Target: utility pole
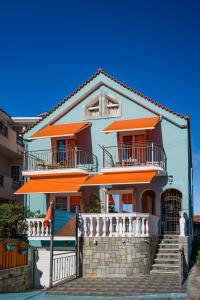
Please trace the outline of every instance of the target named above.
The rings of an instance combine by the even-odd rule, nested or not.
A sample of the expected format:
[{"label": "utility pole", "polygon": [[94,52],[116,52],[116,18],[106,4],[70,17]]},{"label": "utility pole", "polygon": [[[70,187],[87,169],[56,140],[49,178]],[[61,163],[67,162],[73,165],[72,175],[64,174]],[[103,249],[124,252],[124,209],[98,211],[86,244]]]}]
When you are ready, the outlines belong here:
[{"label": "utility pole", "polygon": [[49,287],[52,288],[53,286],[53,250],[54,246],[53,248],[54,236],[54,212],[53,201],[51,201],[50,206],[51,204],[52,214],[51,224],[50,241],[50,264],[49,281]]}]

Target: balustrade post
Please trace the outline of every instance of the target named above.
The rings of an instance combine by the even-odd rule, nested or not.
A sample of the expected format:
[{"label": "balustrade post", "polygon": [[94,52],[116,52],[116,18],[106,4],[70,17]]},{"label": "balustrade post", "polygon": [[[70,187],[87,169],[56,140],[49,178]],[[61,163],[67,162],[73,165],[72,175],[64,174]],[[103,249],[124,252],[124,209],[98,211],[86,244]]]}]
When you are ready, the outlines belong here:
[{"label": "balustrade post", "polygon": [[106,217],[102,217],[102,224],[103,222],[102,227],[102,236],[105,237],[106,235]]},{"label": "balustrade post", "polygon": [[136,231],[135,236],[137,237],[141,236],[141,218],[140,217],[136,217]]},{"label": "balustrade post", "polygon": [[89,237],[93,237],[93,217],[90,217],[90,224],[89,229],[90,233],[89,231]]},{"label": "balustrade post", "polygon": [[121,236],[123,232],[123,228],[122,219],[121,217],[118,217],[118,225],[119,231],[118,229],[119,235],[120,236]]},{"label": "balustrade post", "polygon": [[99,223],[99,216],[97,216],[96,219],[96,237],[99,237],[100,236],[99,232],[100,228]]},{"label": "balustrade post", "polygon": [[126,218],[124,215],[122,218],[122,235],[125,236],[126,232],[126,224],[125,221],[126,223]]},{"label": "balustrade post", "polygon": [[86,237],[88,232],[87,231],[87,217],[84,217],[83,219],[84,233],[84,237]]},{"label": "balustrade post", "polygon": [[112,217],[110,217],[109,220],[109,237],[112,237],[113,226],[112,221]]},{"label": "balustrade post", "polygon": [[128,217],[129,224],[128,225],[128,236],[131,237],[132,235],[132,217]]},{"label": "balustrade post", "polygon": [[28,220],[28,236],[32,236],[32,221]]},{"label": "balustrade post", "polygon": [[141,235],[144,236],[145,236],[145,219],[146,218],[142,217],[142,221],[141,232],[142,230]]},{"label": "balustrade post", "polygon": [[[152,224],[153,223],[149,224],[149,218],[146,218],[146,234],[145,234],[147,237],[150,236],[150,229],[149,231],[150,227],[151,226],[154,225]],[[150,226],[149,226],[149,225],[150,225]]]},{"label": "balustrade post", "polygon": [[119,234],[119,217],[115,216],[116,220],[116,235],[118,238]]}]

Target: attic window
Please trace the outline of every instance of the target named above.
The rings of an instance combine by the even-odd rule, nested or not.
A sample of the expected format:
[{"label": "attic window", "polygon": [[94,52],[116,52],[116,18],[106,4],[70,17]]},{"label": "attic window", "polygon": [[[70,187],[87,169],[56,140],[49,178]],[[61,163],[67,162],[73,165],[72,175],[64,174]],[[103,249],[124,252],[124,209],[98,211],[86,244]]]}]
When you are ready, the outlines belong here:
[{"label": "attic window", "polygon": [[99,97],[95,97],[95,99],[94,99],[87,104],[86,107],[86,119],[92,119],[99,118],[100,116],[100,101]]},{"label": "attic window", "polygon": [[105,98],[105,117],[116,117],[120,115],[120,104],[117,100],[106,95]]}]

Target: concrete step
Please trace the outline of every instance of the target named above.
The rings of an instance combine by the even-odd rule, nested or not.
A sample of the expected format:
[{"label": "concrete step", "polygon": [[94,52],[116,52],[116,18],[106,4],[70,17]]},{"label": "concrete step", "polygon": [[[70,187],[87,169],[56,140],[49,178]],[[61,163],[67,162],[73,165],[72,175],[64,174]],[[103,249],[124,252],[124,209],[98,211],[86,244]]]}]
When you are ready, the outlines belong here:
[{"label": "concrete step", "polygon": [[169,235],[165,234],[167,235],[161,235],[160,234],[159,239],[173,239],[171,240],[175,239],[178,239],[179,241],[179,235]]},{"label": "concrete step", "polygon": [[178,249],[170,248],[172,249],[168,248],[159,248],[157,252],[157,254],[164,254],[162,253],[167,254],[171,254],[169,255],[174,254],[178,254],[179,250]]},{"label": "concrete step", "polygon": [[165,271],[170,271],[168,272],[174,271],[178,272],[179,271],[179,267],[178,265],[166,264],[153,264],[152,269],[152,270]]},{"label": "concrete step", "polygon": [[176,243],[172,244],[164,244],[160,243],[158,246],[159,249],[174,249],[179,250],[179,244],[174,244]]},{"label": "concrete step", "polygon": [[155,264],[156,264],[175,265],[173,264],[178,265],[179,260],[178,259],[174,259],[164,258],[165,259],[161,258],[157,258],[154,260]]},{"label": "concrete step", "polygon": [[178,271],[173,271],[159,270],[152,270],[151,269],[150,274],[167,274],[165,275],[170,274],[178,274]]},{"label": "concrete step", "polygon": [[162,244],[179,244],[179,240],[177,239],[162,239],[162,241],[161,239],[159,243]]},{"label": "concrete step", "polygon": [[164,253],[166,252],[162,253],[158,252],[156,255],[156,259],[163,259],[161,258],[166,259],[177,259],[178,261],[178,253],[167,253],[169,252]]}]

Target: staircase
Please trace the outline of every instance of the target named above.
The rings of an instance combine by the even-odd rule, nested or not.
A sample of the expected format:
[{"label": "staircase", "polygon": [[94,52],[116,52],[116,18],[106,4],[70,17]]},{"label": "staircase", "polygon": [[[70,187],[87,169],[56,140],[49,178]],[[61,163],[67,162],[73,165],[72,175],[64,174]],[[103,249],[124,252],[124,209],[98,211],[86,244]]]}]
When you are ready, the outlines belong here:
[{"label": "staircase", "polygon": [[159,237],[159,241],[158,248],[154,261],[154,263],[150,272],[152,274],[156,273],[177,274],[179,273],[179,236],[177,235],[165,235]]}]

